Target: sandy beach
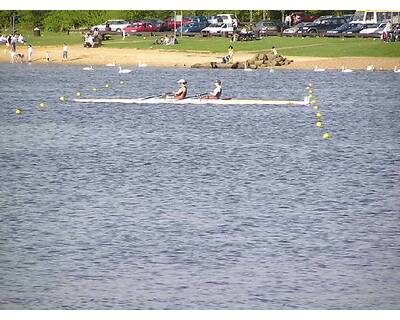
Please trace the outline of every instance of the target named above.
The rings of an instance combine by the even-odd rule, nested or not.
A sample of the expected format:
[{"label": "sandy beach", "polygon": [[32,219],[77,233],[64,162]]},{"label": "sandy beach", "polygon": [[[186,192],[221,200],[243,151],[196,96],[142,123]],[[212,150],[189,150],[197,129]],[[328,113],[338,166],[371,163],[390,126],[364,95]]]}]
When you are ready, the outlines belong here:
[{"label": "sandy beach", "polygon": [[[68,61],[62,63],[62,47],[57,46],[44,46],[40,47],[35,47],[33,53],[33,63],[57,63],[79,65],[105,65],[111,63],[124,66],[134,66],[139,64],[139,63],[157,67],[189,67],[194,63],[217,62],[221,61],[222,53],[198,52],[159,50],[128,49],[108,48],[84,48],[80,46],[70,46]],[[369,65],[374,65],[376,70],[392,70],[396,66],[400,67],[400,58],[364,57],[345,57],[337,58],[315,57],[290,57],[287,57],[295,61],[288,66],[278,67],[276,68],[293,69],[313,69],[317,64],[319,68],[334,69],[339,69],[343,66],[357,70],[364,70]],[[235,52],[234,61],[243,61],[252,57],[255,52]],[[6,50],[2,50],[0,54],[0,63],[10,63],[10,53]],[[23,53],[27,57],[27,47],[18,47],[18,53]],[[45,52],[50,52],[51,61],[47,62],[45,58]]]}]

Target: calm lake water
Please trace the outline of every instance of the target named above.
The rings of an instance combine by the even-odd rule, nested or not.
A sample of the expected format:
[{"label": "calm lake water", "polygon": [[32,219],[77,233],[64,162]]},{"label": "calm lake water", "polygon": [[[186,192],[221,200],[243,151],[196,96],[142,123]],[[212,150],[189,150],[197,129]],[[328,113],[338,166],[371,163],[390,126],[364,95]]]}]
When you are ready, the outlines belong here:
[{"label": "calm lake water", "polygon": [[[85,72],[79,67],[20,65],[0,65],[0,309],[399,309],[400,299],[400,75],[390,72],[317,73],[300,71],[246,72],[238,70],[136,69],[131,74],[119,75],[115,68],[98,67],[94,72]],[[212,90],[215,77],[223,80],[225,96],[300,100],[305,94],[305,86],[311,81],[320,104],[324,128],[316,128],[315,112],[311,107],[81,104],[70,101],[78,90],[86,97],[140,97],[171,91],[177,87],[176,80],[183,77],[189,81],[189,95]],[[331,140],[322,140],[323,131],[331,134]],[[15,116],[16,107],[24,109],[22,116]],[[40,111],[39,102],[43,100],[48,108]],[[64,104],[57,101],[60,95],[67,96]],[[112,88],[103,88],[107,81]]]}]

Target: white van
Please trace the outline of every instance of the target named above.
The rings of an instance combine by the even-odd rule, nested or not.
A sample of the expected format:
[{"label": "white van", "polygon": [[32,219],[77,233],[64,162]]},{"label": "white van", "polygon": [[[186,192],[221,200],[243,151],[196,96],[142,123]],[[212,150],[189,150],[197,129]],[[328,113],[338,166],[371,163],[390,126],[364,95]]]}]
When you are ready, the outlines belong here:
[{"label": "white van", "polygon": [[[128,22],[124,20],[107,20],[106,22],[100,25],[94,26],[90,29],[93,31],[96,27],[99,31],[115,31],[120,32],[129,25],[129,22]],[[106,30],[106,27],[109,26],[110,30]]]},{"label": "white van", "polygon": [[215,16],[214,15],[212,23],[224,23],[231,26],[236,29],[238,26],[238,20],[235,14],[219,14]]}]

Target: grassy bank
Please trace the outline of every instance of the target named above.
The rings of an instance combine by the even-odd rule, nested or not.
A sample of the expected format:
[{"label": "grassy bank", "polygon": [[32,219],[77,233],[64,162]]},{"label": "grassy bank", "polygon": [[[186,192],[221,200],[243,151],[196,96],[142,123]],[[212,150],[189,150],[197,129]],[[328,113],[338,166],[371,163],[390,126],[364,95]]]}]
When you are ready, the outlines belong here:
[{"label": "grassy bank", "polygon": [[[293,56],[328,57],[400,57],[400,42],[394,43],[385,43],[379,39],[335,38],[318,38],[280,37],[274,36],[265,38],[261,40],[245,42],[237,42],[233,44],[236,51],[260,51],[268,49],[274,46],[279,49],[279,54]],[[188,37],[178,38],[179,44],[172,46],[153,45],[156,37],[147,37],[129,36],[124,40],[119,36],[112,36],[111,39],[103,42],[103,47],[110,48],[133,48],[153,50],[151,49],[158,49],[180,51],[198,51],[222,53],[227,51],[227,47],[230,45],[229,39],[216,37],[210,38]],[[65,42],[70,45],[83,43],[83,35],[79,33],[62,33],[44,32],[41,38],[34,37],[28,33],[25,33],[29,43],[35,46],[40,46],[61,45]]]}]

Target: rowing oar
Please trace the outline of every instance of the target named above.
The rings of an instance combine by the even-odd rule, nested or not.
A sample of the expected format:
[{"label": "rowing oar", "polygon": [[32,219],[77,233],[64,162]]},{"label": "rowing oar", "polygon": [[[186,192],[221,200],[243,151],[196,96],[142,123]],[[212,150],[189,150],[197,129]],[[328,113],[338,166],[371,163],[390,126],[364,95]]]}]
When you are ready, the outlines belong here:
[{"label": "rowing oar", "polygon": [[139,99],[141,100],[145,100],[153,98],[159,98],[164,97],[170,94],[173,94],[173,92],[168,92],[170,93],[166,93],[155,95],[149,96]]},{"label": "rowing oar", "polygon": [[207,92],[205,93],[199,94],[192,96],[187,97],[184,99],[194,98],[194,99],[198,98],[202,98],[200,97],[210,94]]}]

